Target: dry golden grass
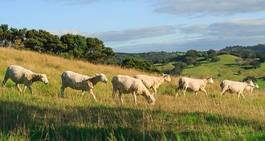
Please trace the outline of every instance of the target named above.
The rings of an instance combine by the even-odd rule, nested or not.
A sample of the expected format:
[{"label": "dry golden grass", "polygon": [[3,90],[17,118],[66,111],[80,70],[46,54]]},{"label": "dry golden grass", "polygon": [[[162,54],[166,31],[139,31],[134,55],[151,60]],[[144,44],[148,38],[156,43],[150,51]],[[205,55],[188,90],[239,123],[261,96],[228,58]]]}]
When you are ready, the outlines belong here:
[{"label": "dry golden grass", "polygon": [[[245,99],[238,99],[236,95],[228,94],[222,97],[219,94],[219,81],[208,87],[209,96],[205,96],[202,92],[197,96],[190,94],[184,96],[174,97],[175,91],[178,78],[173,78],[173,82],[164,84],[160,89],[159,93],[156,97],[157,101],[155,106],[148,105],[142,97],[138,95],[139,103],[136,107],[133,103],[133,97],[130,95],[125,96],[125,104],[121,106],[118,99],[113,100],[111,96],[112,90],[111,83],[105,84],[97,84],[94,91],[100,103],[95,103],[90,95],[82,96],[80,91],[66,89],[66,98],[62,98],[58,97],[60,85],[60,76],[63,71],[70,70],[89,75],[93,75],[100,72],[105,74],[110,81],[112,76],[118,74],[134,75],[142,72],[132,69],[125,69],[115,66],[98,65],[76,60],[69,60],[59,57],[43,54],[27,51],[23,51],[7,48],[0,48],[0,80],[2,80],[6,67],[12,64],[20,65],[30,69],[36,72],[46,73],[50,82],[47,86],[39,83],[33,85],[33,95],[26,94],[19,95],[12,82],[9,81],[6,88],[0,87],[0,103],[19,103],[27,107],[35,107],[46,110],[39,112],[33,110],[37,115],[30,115],[38,117],[38,113],[46,115],[42,122],[47,120],[48,124],[52,120],[61,122],[66,120],[68,125],[75,126],[82,128],[88,127],[86,120],[86,108],[93,108],[108,107],[111,113],[111,109],[115,109],[121,107],[125,110],[128,109],[132,112],[139,111],[146,112],[146,118],[143,114],[143,120],[152,125],[145,126],[146,130],[165,131],[174,130],[177,134],[192,129],[201,131],[202,129],[212,133],[214,129],[214,125],[208,125],[208,123],[198,124],[187,124],[187,128],[183,122],[178,121],[177,117],[166,119],[165,113],[172,115],[195,113],[204,113],[209,114],[246,121],[252,121],[260,125],[265,125],[265,100],[264,91],[258,91],[253,95],[247,95]],[[134,123],[139,119],[124,119],[122,123],[114,125],[102,118],[102,124],[97,123],[95,128],[105,128],[109,123],[112,126],[134,128]],[[70,117],[62,117],[57,111],[66,112],[70,111],[77,114]],[[231,135],[233,122],[231,125],[222,125],[222,131],[229,127],[228,134]],[[157,119],[151,119],[157,117],[152,113],[157,111],[162,112],[162,116]],[[106,117],[111,119],[116,122],[115,117]],[[81,113],[78,108],[84,108]],[[170,124],[174,125],[174,127],[167,126]],[[243,127],[242,131],[244,134],[245,130]],[[17,134],[21,137],[21,132]],[[11,135],[2,135],[6,137]],[[29,133],[25,131],[27,135]],[[251,131],[245,131],[249,133]]]}]

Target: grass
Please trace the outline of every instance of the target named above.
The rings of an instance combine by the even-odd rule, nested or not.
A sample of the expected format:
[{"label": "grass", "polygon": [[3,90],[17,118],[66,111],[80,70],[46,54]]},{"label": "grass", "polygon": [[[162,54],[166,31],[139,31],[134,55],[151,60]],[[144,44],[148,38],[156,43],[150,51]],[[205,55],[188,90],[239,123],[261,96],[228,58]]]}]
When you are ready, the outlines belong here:
[{"label": "grass", "polygon": [[[60,85],[60,75],[62,71],[70,70],[89,75],[93,75],[99,72],[105,73],[110,80],[113,75],[120,74],[124,74],[131,75],[143,73],[132,69],[124,69],[114,66],[96,65],[76,60],[69,60],[58,57],[26,51],[20,51],[12,49],[0,48],[0,80],[2,80],[6,67],[11,64],[16,64],[24,66],[38,72],[47,73],[50,82],[48,86],[38,83],[33,85],[33,96],[28,93],[20,95],[10,80],[6,88],[0,87],[0,140],[114,140],[161,140],[165,141],[170,140],[265,140],[265,99],[263,90],[256,91],[254,95],[247,95],[246,99],[239,99],[234,95],[219,96],[218,79],[216,84],[212,85],[207,88],[210,94],[208,97],[200,93],[197,97],[192,94],[185,96],[174,97],[176,85],[178,78],[173,78],[172,83],[166,83],[160,87],[158,96],[156,95],[157,102],[155,106],[149,106],[141,96],[138,96],[139,104],[135,106],[131,95],[125,96],[125,105],[120,105],[118,99],[112,99],[111,94],[111,84],[98,84],[94,90],[99,102],[94,102],[92,96],[88,95],[82,96],[80,91],[67,89],[65,98],[58,97]],[[198,70],[194,71],[193,76],[200,77],[199,68],[193,68]],[[214,72],[214,67],[210,68],[211,64],[204,64],[209,65],[205,71]],[[245,71],[243,74],[251,73],[262,74],[262,71],[252,72]],[[193,71],[184,70],[187,75]],[[229,56],[222,58],[230,60]],[[224,64],[229,61],[223,61]]]},{"label": "grass", "polygon": [[265,75],[265,63],[262,64],[260,68],[254,69],[243,69],[239,66],[236,63],[236,61],[237,57],[230,55],[219,55],[220,61],[211,63],[205,63],[199,66],[193,67],[188,68],[183,71],[182,75],[198,77],[206,77],[210,75],[212,75],[215,79],[220,80],[228,79],[242,81],[245,77],[249,76],[253,76],[259,78],[257,82],[262,89],[265,89],[265,80],[264,82],[263,78]]}]

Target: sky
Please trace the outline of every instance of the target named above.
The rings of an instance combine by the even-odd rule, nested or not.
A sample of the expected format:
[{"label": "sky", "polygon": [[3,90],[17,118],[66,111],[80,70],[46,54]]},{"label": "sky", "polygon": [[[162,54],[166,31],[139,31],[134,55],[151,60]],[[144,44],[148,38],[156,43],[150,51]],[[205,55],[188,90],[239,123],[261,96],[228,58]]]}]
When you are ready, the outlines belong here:
[{"label": "sky", "polygon": [[79,34],[90,37],[96,37],[104,41],[105,45],[112,48],[117,52],[126,52],[130,53],[156,51],[185,51],[190,49],[201,50],[215,49],[217,50],[227,46],[238,45],[252,45],[265,43],[265,0],[0,0],[0,24],[7,24],[13,27],[33,29],[44,29],[54,34],[61,35],[68,33]]}]

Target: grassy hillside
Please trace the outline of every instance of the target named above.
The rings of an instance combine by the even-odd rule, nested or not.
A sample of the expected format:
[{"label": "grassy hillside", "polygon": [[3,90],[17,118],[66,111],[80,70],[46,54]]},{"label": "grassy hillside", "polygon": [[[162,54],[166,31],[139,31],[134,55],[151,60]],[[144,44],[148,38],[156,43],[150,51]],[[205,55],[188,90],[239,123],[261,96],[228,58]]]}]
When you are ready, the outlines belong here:
[{"label": "grassy hillside", "polygon": [[244,69],[237,65],[235,59],[236,61],[237,57],[230,55],[222,55],[218,57],[220,57],[220,61],[211,63],[206,63],[196,67],[191,67],[183,71],[182,75],[193,76],[202,77],[209,76],[209,74],[218,79],[221,80],[227,79],[243,81],[241,80],[248,76],[254,76],[261,79],[258,79],[258,83],[260,86],[260,87],[264,89],[265,87],[265,81],[263,80],[265,76],[265,63],[261,64],[261,67],[256,69]]},{"label": "grassy hillside", "polygon": [[[120,74],[132,75],[142,73],[138,71],[130,69],[123,69],[118,67],[99,65],[95,65],[80,61],[74,60],[67,60],[62,58],[26,51],[21,51],[10,49],[0,48],[0,80],[2,80],[6,67],[11,64],[16,64],[24,66],[34,71],[38,72],[47,73],[50,82],[47,86],[40,83],[33,85],[33,96],[27,92],[21,96],[15,88],[13,83],[9,81],[5,88],[0,87],[0,140],[184,140],[229,140],[261,140],[265,138],[265,100],[264,91],[260,90],[253,95],[247,95],[247,99],[239,99],[234,95],[218,96],[219,92],[218,83],[208,87],[210,95],[206,96],[202,94],[195,96],[191,94],[186,96],[174,97],[177,78],[173,78],[172,82],[164,85],[159,89],[159,93],[156,97],[157,101],[155,106],[149,106],[141,96],[138,96],[139,104],[135,106],[131,95],[125,96],[125,105],[120,105],[118,99],[112,99],[111,94],[111,84],[99,84],[95,87],[94,91],[99,101],[98,103],[94,102],[92,97],[89,95],[82,96],[80,91],[76,91],[67,89],[65,98],[58,97],[60,85],[60,75],[63,70],[71,70],[89,75],[92,75],[99,72],[105,73],[110,80],[113,75]],[[185,74],[201,75],[198,71],[185,70]]]}]

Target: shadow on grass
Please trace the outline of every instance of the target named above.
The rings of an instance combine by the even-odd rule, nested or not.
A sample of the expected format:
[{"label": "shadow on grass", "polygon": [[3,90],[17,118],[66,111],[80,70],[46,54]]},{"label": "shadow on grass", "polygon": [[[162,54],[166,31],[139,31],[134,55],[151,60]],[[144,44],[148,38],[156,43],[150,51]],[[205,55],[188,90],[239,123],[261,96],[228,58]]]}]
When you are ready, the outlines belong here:
[{"label": "shadow on grass", "polygon": [[[154,110],[144,110],[140,109],[99,106],[83,107],[66,107],[63,109],[50,109],[27,105],[23,103],[15,102],[0,101],[0,130],[2,134],[6,135],[13,133],[26,136],[30,140],[109,140],[164,140],[162,139],[173,140],[186,139],[193,140],[202,139],[200,140],[217,138],[217,133],[211,133],[200,128],[200,125],[206,125],[214,130],[216,127],[229,126],[239,128],[245,128],[258,133],[263,133],[257,136],[260,137],[265,137],[264,135],[265,125],[256,121],[245,120],[213,114],[196,112],[188,113],[173,113]],[[192,129],[188,127],[195,127],[199,127]]]}]

